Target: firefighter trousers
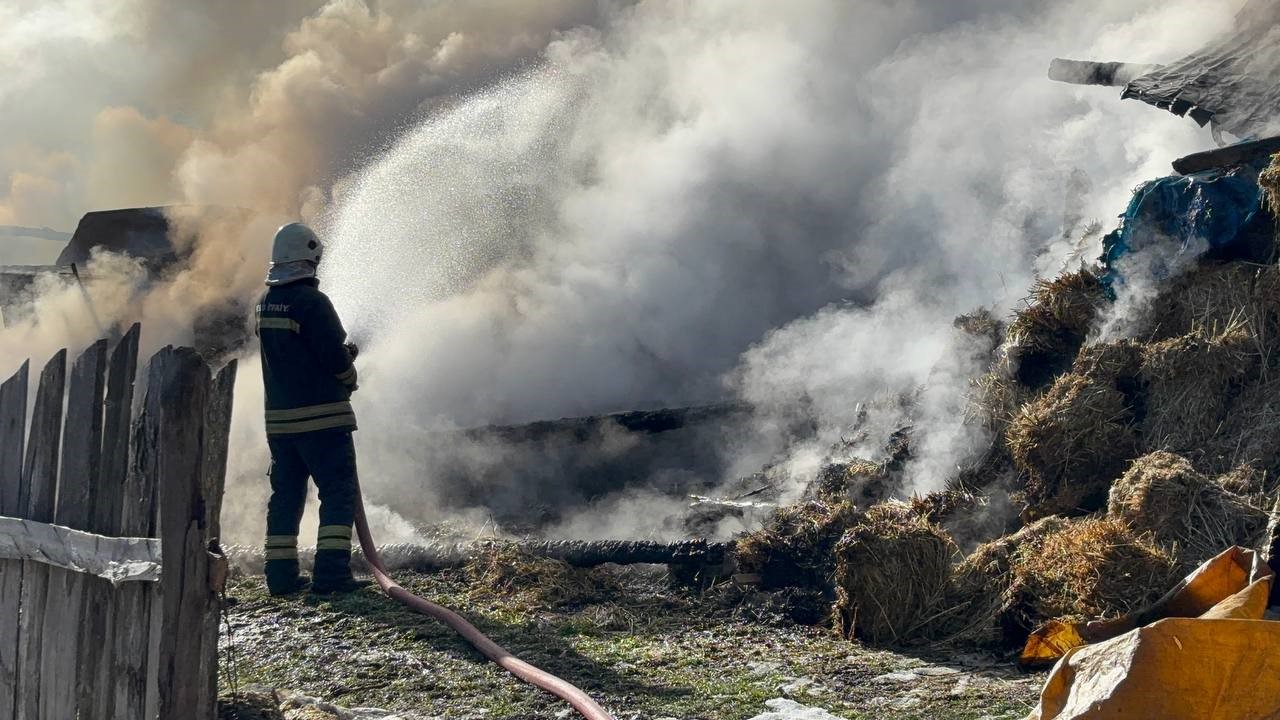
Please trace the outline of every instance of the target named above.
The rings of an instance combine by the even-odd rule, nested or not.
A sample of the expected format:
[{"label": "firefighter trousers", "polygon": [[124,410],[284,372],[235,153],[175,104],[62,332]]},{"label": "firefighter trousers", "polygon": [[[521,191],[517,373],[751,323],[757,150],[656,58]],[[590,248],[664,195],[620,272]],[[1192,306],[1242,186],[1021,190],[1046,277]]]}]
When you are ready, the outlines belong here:
[{"label": "firefighter trousers", "polygon": [[267,511],[267,536],[265,550],[269,583],[277,575],[297,575],[297,538],[310,478],[316,483],[320,502],[315,573],[316,581],[339,581],[350,576],[349,564],[355,503],[359,492],[355,452],[351,431],[326,431],[269,437],[268,442],[272,458],[270,473],[271,494]]}]

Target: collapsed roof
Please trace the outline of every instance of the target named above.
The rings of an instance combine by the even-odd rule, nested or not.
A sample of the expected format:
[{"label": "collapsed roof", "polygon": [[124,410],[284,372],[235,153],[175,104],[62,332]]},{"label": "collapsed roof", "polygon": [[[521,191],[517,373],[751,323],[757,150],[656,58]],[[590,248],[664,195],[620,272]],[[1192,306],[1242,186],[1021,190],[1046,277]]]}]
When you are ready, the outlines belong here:
[{"label": "collapsed roof", "polygon": [[1055,60],[1050,69],[1050,78],[1078,84],[1123,85],[1122,98],[1134,98],[1181,116],[1189,116],[1201,125],[1211,124],[1215,132],[1224,131],[1242,139],[1252,139],[1276,134],[1280,129],[1275,123],[1280,113],[1280,0],[1249,0],[1237,15],[1232,32],[1187,56],[1168,64],[1152,66]]},{"label": "collapsed roof", "polygon": [[56,264],[64,267],[73,264],[83,267],[88,261],[94,247],[165,265],[176,259],[177,255],[169,236],[170,225],[163,208],[152,207],[90,212],[83,216],[70,240],[57,259]]}]

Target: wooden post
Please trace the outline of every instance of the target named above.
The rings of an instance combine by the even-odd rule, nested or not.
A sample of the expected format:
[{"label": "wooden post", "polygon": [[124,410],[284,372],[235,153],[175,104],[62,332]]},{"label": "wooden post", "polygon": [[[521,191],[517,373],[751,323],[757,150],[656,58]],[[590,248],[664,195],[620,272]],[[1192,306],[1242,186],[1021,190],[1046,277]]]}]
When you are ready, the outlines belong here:
[{"label": "wooden post", "polygon": [[[225,480],[237,363],[233,360],[218,373],[212,384],[205,423],[203,474],[201,480],[204,509],[205,538],[211,555],[210,561],[219,565],[214,574],[224,579],[226,562],[220,546],[220,516]],[[205,684],[200,691],[200,696],[216,698],[218,660],[217,649],[221,602],[221,598],[214,598],[218,612],[209,612],[205,618],[202,645],[205,649],[202,660],[201,678]]]},{"label": "wooden post", "polygon": [[[20,495],[29,376],[29,363],[24,362],[20,369],[0,387],[0,515],[15,517],[21,514]],[[0,561],[0,717],[14,718],[18,653],[18,635],[21,589],[21,575],[22,563],[18,561]]]},{"label": "wooden post", "polygon": [[[20,493],[21,518],[50,523],[53,519],[62,424],[63,399],[66,380],[66,349],[55,354],[42,371],[33,411]],[[48,574],[47,567],[35,561],[24,561],[22,570],[21,613],[19,628],[19,645],[15,717],[19,720],[35,720],[40,717],[40,660],[43,626],[38,609],[45,606]]]},{"label": "wooden post", "polygon": [[[101,453],[102,406],[105,378],[107,343],[100,339],[82,353],[73,364],[68,391],[62,453],[61,476],[59,481],[53,523],[78,530],[87,530],[91,520]],[[49,568],[46,601],[44,606],[40,676],[42,698],[40,712],[44,720],[63,720],[77,717],[76,707],[80,625],[87,580],[81,573],[60,568]]]},{"label": "wooden post", "polygon": [[157,425],[157,444],[147,452],[155,452],[154,471],[164,481],[159,485],[160,507],[160,538],[165,549],[162,576],[161,618],[162,628],[159,645],[159,713],[161,718],[189,718],[193,720],[213,720],[215,697],[207,697],[203,671],[203,654],[214,650],[203,646],[205,621],[210,613],[217,613],[217,600],[210,588],[210,558],[207,547],[203,469],[206,413],[209,402],[210,378],[207,366],[194,350],[165,348],[152,359],[147,400],[148,422]]},{"label": "wooden post", "polygon": [[[137,361],[140,326],[135,323],[113,349],[109,362],[104,407],[102,452],[96,499],[90,531],[107,536],[123,536],[122,518],[126,477],[128,469],[131,410]],[[82,626],[81,643],[83,664],[80,669],[80,695],[78,706],[81,718],[111,718],[117,685],[113,650],[115,639],[113,604],[130,601],[147,590],[130,584],[116,589],[96,578],[90,578],[91,592]],[[133,715],[115,715],[120,718],[139,717],[141,713]]]}]

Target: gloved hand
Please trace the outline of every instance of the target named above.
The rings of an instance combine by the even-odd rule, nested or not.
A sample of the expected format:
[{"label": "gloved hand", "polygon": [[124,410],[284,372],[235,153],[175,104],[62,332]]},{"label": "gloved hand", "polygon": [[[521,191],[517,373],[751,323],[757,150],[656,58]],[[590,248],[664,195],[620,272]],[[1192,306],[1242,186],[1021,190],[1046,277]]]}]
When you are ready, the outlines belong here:
[{"label": "gloved hand", "polygon": [[349,342],[344,345],[350,356],[353,360],[357,358],[359,353],[359,349],[357,345],[353,342]]}]

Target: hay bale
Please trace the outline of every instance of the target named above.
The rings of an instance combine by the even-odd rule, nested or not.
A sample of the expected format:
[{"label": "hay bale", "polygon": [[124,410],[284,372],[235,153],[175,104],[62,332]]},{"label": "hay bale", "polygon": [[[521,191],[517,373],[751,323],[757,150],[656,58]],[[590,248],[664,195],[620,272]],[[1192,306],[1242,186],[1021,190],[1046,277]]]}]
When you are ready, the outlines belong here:
[{"label": "hay bale", "polygon": [[470,595],[477,599],[502,598],[503,602],[516,602],[530,608],[549,608],[570,604],[588,603],[613,596],[622,589],[616,578],[606,568],[576,568],[563,561],[535,555],[513,543],[498,542],[490,544],[474,555],[465,566],[465,572],[472,585]]},{"label": "hay bale", "polygon": [[905,503],[889,502],[871,508],[862,521],[847,531],[836,546],[836,584],[837,600],[834,610],[841,633],[848,638],[859,638],[871,643],[900,644],[916,637],[916,633],[933,615],[945,592],[956,548],[943,531],[917,514]]},{"label": "hay bale", "polygon": [[1097,383],[1113,387],[1129,397],[1134,393],[1142,363],[1144,346],[1131,338],[1086,345],[1081,348],[1072,365],[1072,372],[1088,378]]},{"label": "hay bale", "polygon": [[1049,619],[1062,618],[1086,619],[1116,617],[1148,606],[1163,595],[1179,577],[1172,557],[1154,544],[1150,537],[1136,534],[1125,522],[1107,518],[1087,518],[1071,521],[1051,532],[1029,538],[1018,547],[1011,559],[1010,616],[1005,621],[1018,624],[1028,632]]},{"label": "hay bale", "polygon": [[1129,470],[1112,486],[1108,506],[1108,518],[1125,522],[1137,533],[1149,533],[1158,545],[1178,560],[1183,571],[1189,570],[1233,545],[1258,546],[1267,523],[1268,513],[1251,505],[1244,499],[1227,491],[1197,471],[1187,459],[1169,452],[1158,451],[1135,460]]},{"label": "hay bale", "polygon": [[1025,405],[1011,423],[1006,435],[1006,444],[1016,466],[1023,475],[1022,491],[1032,518],[1055,514],[1077,514],[1102,508],[1112,481],[1135,454],[1135,435],[1129,424],[1130,417],[1124,396],[1115,389],[1075,374],[1060,376],[1043,396]]},{"label": "hay bale", "polygon": [[[1207,471],[1220,473],[1229,473],[1243,466],[1253,467],[1270,479],[1280,473],[1280,376],[1274,375],[1269,379],[1249,384],[1241,389],[1228,410],[1220,432],[1208,440],[1204,448],[1203,462]],[[1273,490],[1269,482],[1263,485],[1262,491]]]},{"label": "hay bale", "polygon": [[972,513],[985,506],[985,498],[963,488],[948,488],[921,495],[913,495],[908,502],[911,510],[931,523],[940,524],[960,514]]},{"label": "hay bale", "polygon": [[1008,329],[1005,354],[1018,381],[1029,387],[1040,387],[1068,368],[1097,316],[1098,310],[1107,300],[1099,276],[1084,268],[1078,271],[1064,274],[1052,280],[1041,280],[1036,283],[1028,306],[1016,313]]},{"label": "hay bale", "polygon": [[1069,525],[1069,520],[1051,515],[1001,538],[980,545],[954,568],[938,610],[920,630],[921,635],[940,645],[962,645],[989,648],[1020,647],[1026,639],[1026,631],[1018,619],[1008,617],[1014,603],[1012,565],[1017,552],[1024,544],[1061,530]]},{"label": "hay bale", "polygon": [[1137,334],[1152,341],[1174,338],[1194,332],[1217,334],[1232,326],[1241,325],[1252,336],[1257,338],[1260,348],[1275,350],[1280,342],[1280,267],[1233,262],[1220,264],[1202,264],[1171,280],[1147,306],[1137,312],[1135,329]]},{"label": "hay bale", "polygon": [[996,435],[1003,434],[1023,405],[1038,396],[1036,392],[1016,381],[1012,376],[1001,370],[997,370],[983,375],[971,381],[967,398],[966,421],[979,425]]},{"label": "hay bale", "polygon": [[861,513],[854,504],[846,502],[832,504],[819,501],[808,501],[780,508],[770,515],[761,529],[747,534],[737,541],[735,558],[738,570],[742,574],[759,576],[759,585],[765,589],[792,587],[831,589],[835,563],[832,550],[846,530],[859,519]]},{"label": "hay bale", "polygon": [[1254,338],[1242,324],[1237,324],[1220,333],[1212,335],[1200,331],[1150,344],[1144,350],[1139,376],[1145,387],[1145,418],[1139,426],[1146,446],[1202,456],[1205,445],[1219,434],[1231,403],[1241,388],[1257,370],[1260,362]]},{"label": "hay bale", "polygon": [[1252,499],[1266,494],[1271,490],[1267,472],[1247,464],[1238,466],[1230,471],[1221,475],[1216,479],[1216,483],[1224,490],[1239,496]]},{"label": "hay bale", "polygon": [[977,341],[978,349],[983,356],[990,355],[1001,345],[1005,334],[1006,324],[988,308],[980,307],[972,312],[959,316],[952,322],[954,327]]},{"label": "hay bale", "polygon": [[855,458],[849,461],[829,464],[821,469],[811,487],[811,495],[821,502],[832,506],[847,502],[865,508],[890,497],[899,484],[895,480],[895,473],[891,472],[886,464],[873,462],[860,458]]},{"label": "hay bale", "polygon": [[1262,191],[1263,205],[1274,215],[1280,215],[1280,154],[1272,156],[1271,162],[1259,173],[1257,181]]}]

